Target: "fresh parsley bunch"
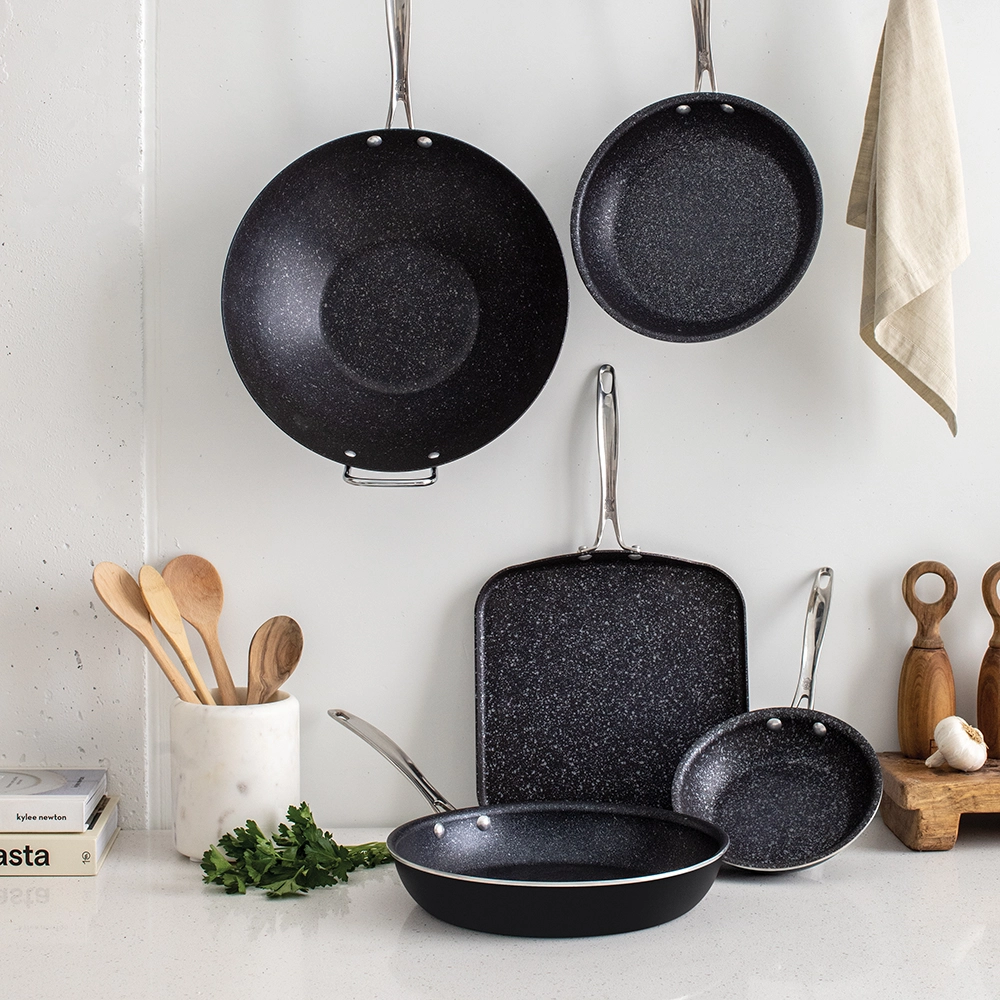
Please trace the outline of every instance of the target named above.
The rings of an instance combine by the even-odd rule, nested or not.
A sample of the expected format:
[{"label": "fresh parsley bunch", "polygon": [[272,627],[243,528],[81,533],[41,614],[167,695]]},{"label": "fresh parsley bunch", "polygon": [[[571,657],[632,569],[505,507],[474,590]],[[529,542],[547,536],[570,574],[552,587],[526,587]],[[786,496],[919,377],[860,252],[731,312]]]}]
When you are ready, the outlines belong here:
[{"label": "fresh parsley bunch", "polygon": [[204,883],[223,885],[228,893],[245,893],[248,886],[265,889],[269,897],[291,895],[348,880],[348,873],[360,867],[372,868],[392,860],[384,842],[375,842],[351,847],[338,845],[329,833],[317,827],[309,807],[304,801],[299,807],[290,806],[286,817],[290,825],[282,823],[272,838],[265,835],[254,820],[221,837],[218,845],[212,845],[204,854],[201,863]]}]

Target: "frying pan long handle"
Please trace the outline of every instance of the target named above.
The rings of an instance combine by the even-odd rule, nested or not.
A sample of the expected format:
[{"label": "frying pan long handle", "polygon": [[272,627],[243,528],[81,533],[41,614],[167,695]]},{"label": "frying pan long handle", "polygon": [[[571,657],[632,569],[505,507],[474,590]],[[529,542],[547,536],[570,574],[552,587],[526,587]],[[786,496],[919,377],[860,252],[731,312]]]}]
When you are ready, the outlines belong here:
[{"label": "frying pan long handle", "polygon": [[803,637],[802,660],[798,682],[792,706],[812,709],[814,697],[814,680],[826,627],[833,582],[833,571],[828,566],[817,570],[808,606]]},{"label": "frying pan long handle", "polygon": [[413,129],[413,124],[409,93],[408,78],[409,35],[410,29],[410,0],[386,0],[386,13],[392,75],[392,87],[386,124],[386,128],[391,128],[396,108],[401,101],[404,106],[408,128]]},{"label": "frying pan long handle", "polygon": [[437,791],[423,775],[406,753],[386,735],[368,722],[341,709],[329,709],[328,715],[365,741],[382,755],[410,780],[435,811],[440,813],[453,811],[457,809]]},{"label": "frying pan long handle", "polygon": [[613,366],[605,364],[600,367],[597,380],[597,406],[598,452],[601,475],[601,509],[595,541],[591,547],[580,547],[580,557],[586,557],[600,546],[607,521],[611,521],[618,544],[622,549],[635,554],[637,559],[640,554],[636,547],[627,545],[622,538],[617,507],[617,484],[619,437],[618,403],[615,372]]},{"label": "frying pan long handle", "polygon": [[717,92],[716,82],[713,59],[711,49],[710,26],[710,8],[711,0],[691,0],[694,25],[696,49],[695,92],[701,92],[704,74],[708,74],[710,87],[712,92]]}]

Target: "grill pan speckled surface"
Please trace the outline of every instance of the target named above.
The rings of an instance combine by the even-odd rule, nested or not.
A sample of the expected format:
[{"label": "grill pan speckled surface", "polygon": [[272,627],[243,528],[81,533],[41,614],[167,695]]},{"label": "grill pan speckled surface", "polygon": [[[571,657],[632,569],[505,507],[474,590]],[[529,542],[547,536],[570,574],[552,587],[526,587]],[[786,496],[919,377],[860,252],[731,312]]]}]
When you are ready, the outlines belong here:
[{"label": "grill pan speckled surface", "polygon": [[877,812],[882,792],[881,768],[874,750],[861,734],[840,719],[812,710],[814,676],[826,623],[833,576],[829,567],[816,573],[805,626],[802,667],[793,706],[763,709],[732,718],[703,734],[691,747],[676,769],[673,785],[674,808],[720,825],[732,838],[726,865],[754,871],[783,871],[812,866],[839,852],[861,834]]},{"label": "grill pan speckled surface", "polygon": [[676,96],[644,108],[618,126],[598,148],[581,176],[571,214],[571,240],[578,269],[593,298],[618,322],[650,338],[679,342],[707,341],[732,334],[759,321],[785,299],[805,273],[818,242],[822,216],[821,185],[815,165],[801,138],[774,112],[738,96],[716,92],[709,41],[708,0],[693,0],[698,51],[696,89],[707,71],[713,90]]},{"label": "grill pan speckled surface", "polygon": [[[432,132],[389,128],[397,98],[404,101],[410,122],[406,71],[408,0],[389,0],[394,86],[387,129],[342,137],[305,154],[278,174],[257,197],[238,227],[227,258],[222,289],[223,323],[233,362],[251,396],[269,418],[298,443],[345,466],[348,481],[378,484],[349,474],[352,468],[394,473],[433,468],[459,458],[493,440],[521,416],[541,391],[558,357],[566,326],[568,296],[565,264],[556,234],[537,200],[510,170],[472,145]],[[408,485],[413,479],[390,479],[391,484]]]},{"label": "grill pan speckled surface", "polygon": [[659,925],[686,913],[704,897],[716,879],[729,839],[713,824],[660,809],[585,802],[509,803],[501,806],[455,809],[427,780],[407,755],[379,729],[340,709],[330,709],[328,715],[373,746],[414,784],[436,812],[401,825],[391,832],[386,841],[405,889],[420,906],[437,918],[462,927],[498,934],[537,937],[573,937],[621,933]]},{"label": "grill pan speckled surface", "polygon": [[[669,808],[671,779],[676,763],[700,732],[747,709],[746,629],[743,597],[732,579],[715,567],[640,551],[622,543],[617,517],[617,400],[613,368],[603,366],[598,377],[598,435],[602,474],[602,513],[597,539],[591,548],[502,570],[483,585],[476,606],[477,780],[480,803],[577,799]],[[621,551],[597,550],[606,519],[612,522]]]}]

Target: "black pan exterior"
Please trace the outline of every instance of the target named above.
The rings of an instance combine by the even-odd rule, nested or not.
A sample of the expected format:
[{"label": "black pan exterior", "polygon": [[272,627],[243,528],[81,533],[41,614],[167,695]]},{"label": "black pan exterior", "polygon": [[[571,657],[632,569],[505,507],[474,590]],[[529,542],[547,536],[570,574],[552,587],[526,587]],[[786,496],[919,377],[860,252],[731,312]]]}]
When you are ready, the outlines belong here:
[{"label": "black pan exterior", "polygon": [[698,734],[747,708],[746,628],[744,599],[732,579],[714,567],[647,553],[635,560],[623,551],[599,551],[586,560],[572,553],[505,569],[484,584],[476,604],[477,779],[480,803],[568,800],[639,804],[669,809],[672,772]]},{"label": "black pan exterior", "polygon": [[728,841],[722,831],[702,821],[661,810],[613,807],[591,803],[531,803],[469,809],[417,819],[394,830],[387,841],[402,882],[415,901],[433,916],[461,927],[498,934],[539,937],[568,937],[614,934],[658,925],[686,913],[702,899],[716,879]]},{"label": "black pan exterior", "polygon": [[568,299],[565,265],[556,235],[537,200],[508,169],[475,147],[437,133],[392,129],[343,137],[307,153],[276,176],[252,204],[236,233],[227,258],[222,291],[223,322],[232,360],[252,397],[271,420],[302,445],[341,464],[388,472],[422,469],[452,461],[488,443],[515,422],[538,396],[556,361],[565,331]]},{"label": "black pan exterior", "polygon": [[648,337],[665,341],[694,342],[713,340],[749,327],[775,309],[790,293],[807,269],[818,242],[822,218],[821,184],[815,165],[800,137],[774,112],[737,96],[717,93],[692,93],[670,98],[641,110],[616,128],[596,151],[580,179],[572,211],[571,240],[578,269],[593,298],[618,322]]},{"label": "black pan exterior", "polygon": [[[719,825],[732,838],[726,864],[755,871],[779,871],[807,867],[827,859],[858,837],[877,812],[882,792],[882,775],[876,753],[864,737],[840,719],[811,710],[795,708],[772,708],[754,711],[727,721],[707,732],[693,744],[675,772],[673,787],[674,808]],[[780,729],[770,721],[780,720]]]}]

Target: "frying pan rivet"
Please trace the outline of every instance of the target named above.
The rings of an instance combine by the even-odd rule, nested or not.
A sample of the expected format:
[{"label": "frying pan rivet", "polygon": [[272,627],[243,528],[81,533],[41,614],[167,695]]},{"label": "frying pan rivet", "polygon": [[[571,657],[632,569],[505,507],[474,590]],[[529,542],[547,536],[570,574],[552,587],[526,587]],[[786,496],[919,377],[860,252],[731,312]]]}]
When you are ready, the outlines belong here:
[{"label": "frying pan rivet", "polygon": [[729,114],[733,114],[735,110],[733,106],[729,104],[725,103],[721,104],[721,108],[725,113]]},{"label": "frying pan rivet", "polygon": [[816,722],[812,728],[814,733],[818,736],[825,736],[827,733],[827,728],[824,724],[820,722]]},{"label": "frying pan rivet", "polygon": [[782,728],[782,723],[780,719],[776,718],[772,718],[767,721],[766,725],[768,729],[774,732],[779,732]]},{"label": "frying pan rivet", "polygon": [[428,459],[433,460],[440,458],[440,451],[432,451],[427,455]]},{"label": "frying pan rivet", "polygon": [[439,822],[434,824],[433,828],[433,832],[436,838],[440,839],[444,836],[445,832],[445,826]]},{"label": "frying pan rivet", "polygon": [[432,141],[430,137],[426,136],[420,136],[417,140],[417,144],[423,148],[428,148],[432,145]]},{"label": "frying pan rivet", "polygon": [[370,135],[367,140],[367,144],[372,147],[376,147],[382,145],[382,137],[378,135]]},{"label": "frying pan rivet", "polygon": [[357,452],[351,449],[347,449],[344,453],[346,457],[353,459],[357,457]]},{"label": "frying pan rivet", "polygon": [[488,830],[491,826],[491,821],[489,817],[485,815],[480,815],[476,821],[476,826],[481,830]]},{"label": "frying pan rivet", "polygon": [[676,109],[677,114],[685,115],[689,114],[691,110],[691,106],[684,104],[686,105],[679,105]]}]

